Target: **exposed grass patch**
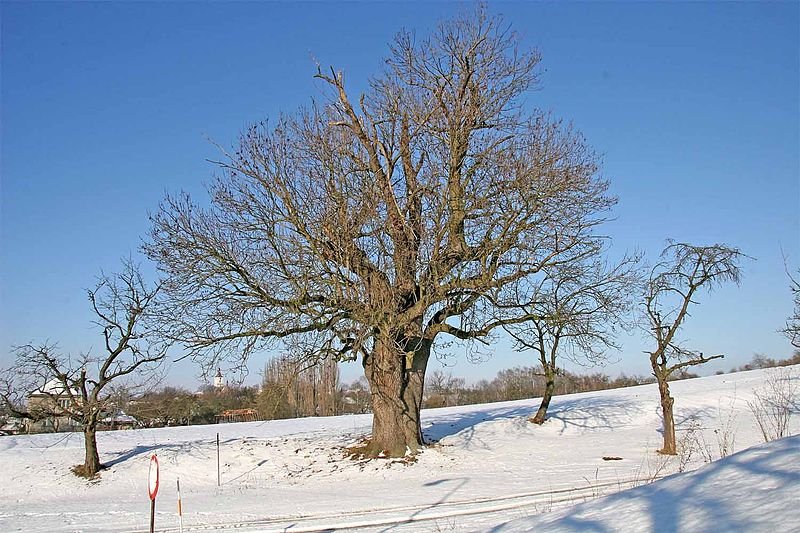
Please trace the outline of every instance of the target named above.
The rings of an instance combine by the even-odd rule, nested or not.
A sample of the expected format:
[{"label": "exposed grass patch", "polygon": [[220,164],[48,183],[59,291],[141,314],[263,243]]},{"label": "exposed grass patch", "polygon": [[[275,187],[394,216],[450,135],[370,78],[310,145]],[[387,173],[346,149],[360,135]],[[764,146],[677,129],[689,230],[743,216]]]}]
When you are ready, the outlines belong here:
[{"label": "exposed grass patch", "polygon": [[409,465],[417,462],[417,453],[409,452],[402,457],[391,457],[391,454],[386,450],[376,450],[371,447],[371,439],[367,438],[363,438],[357,443],[351,446],[345,447],[344,452],[345,457],[354,461],[387,460],[392,463],[400,463]]}]

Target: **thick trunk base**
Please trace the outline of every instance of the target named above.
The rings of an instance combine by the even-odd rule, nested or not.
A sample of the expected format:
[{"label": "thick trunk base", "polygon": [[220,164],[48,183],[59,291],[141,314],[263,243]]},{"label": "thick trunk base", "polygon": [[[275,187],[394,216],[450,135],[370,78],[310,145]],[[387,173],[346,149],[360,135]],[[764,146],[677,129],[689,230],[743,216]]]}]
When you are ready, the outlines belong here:
[{"label": "thick trunk base", "polygon": [[85,453],[85,459],[83,464],[74,466],[71,470],[75,475],[89,479],[96,477],[98,473],[102,468],[99,457],[96,440],[96,429],[88,427],[84,429]]},{"label": "thick trunk base", "polygon": [[[423,448],[424,444],[420,421],[425,371],[429,354],[429,345],[418,342],[412,356],[396,348],[397,343],[391,342],[378,346],[365,367],[365,374],[371,387],[373,414],[373,431],[371,437],[364,446],[359,448],[359,452],[369,457],[402,457],[415,454]],[[412,344],[412,340],[405,340],[404,345]]]}]

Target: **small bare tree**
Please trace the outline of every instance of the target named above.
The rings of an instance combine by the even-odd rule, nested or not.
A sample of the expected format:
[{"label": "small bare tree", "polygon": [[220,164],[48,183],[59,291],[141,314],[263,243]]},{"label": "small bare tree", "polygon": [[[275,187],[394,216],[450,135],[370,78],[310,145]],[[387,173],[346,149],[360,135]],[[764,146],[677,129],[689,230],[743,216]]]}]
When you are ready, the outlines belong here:
[{"label": "small bare tree", "polygon": [[676,454],[675,429],[673,411],[674,400],[671,395],[668,382],[673,373],[723,357],[723,355],[706,356],[701,352],[691,350],[681,345],[677,338],[678,331],[689,314],[690,305],[698,303],[693,299],[701,289],[710,290],[726,282],[740,283],[739,263],[743,255],[738,249],[719,244],[708,246],[697,246],[669,241],[661,256],[661,260],[653,269],[645,287],[644,302],[649,334],[655,342],[655,349],[648,353],[652,369],[659,388],[663,420],[663,447],[659,452],[671,455]]},{"label": "small bare tree", "polygon": [[790,341],[795,348],[800,348],[800,270],[799,268],[797,279],[789,274],[790,285],[790,289],[793,295],[794,303],[794,308],[793,313],[787,320],[785,327],[782,331]]},{"label": "small bare tree", "polygon": [[535,290],[533,299],[525,307],[531,319],[523,323],[505,326],[520,350],[533,350],[539,359],[545,380],[545,387],[540,405],[535,415],[528,420],[539,425],[544,423],[549,405],[554,394],[559,357],[563,356],[577,363],[599,364],[606,361],[606,350],[619,348],[614,340],[617,330],[624,325],[632,307],[637,288],[641,282],[637,268],[639,256],[626,257],[615,266],[609,266],[598,257],[594,256],[585,261],[545,269],[543,277]]},{"label": "small bare tree", "polygon": [[[93,322],[101,331],[103,348],[100,357],[85,353],[73,358],[61,354],[55,343],[27,344],[15,348],[16,361],[12,367],[3,371],[0,386],[0,402],[15,416],[35,421],[50,417],[70,419],[80,424],[84,433],[85,451],[84,463],[72,470],[79,475],[92,478],[101,468],[96,439],[97,425],[109,408],[109,396],[110,384],[131,380],[142,386],[153,386],[159,377],[157,370],[166,355],[166,347],[151,330],[144,325],[147,312],[153,304],[157,289],[148,288],[137,266],[127,259],[120,274],[101,276],[94,288],[87,292],[95,317]],[[27,401],[32,397],[37,397],[36,401]]]}]

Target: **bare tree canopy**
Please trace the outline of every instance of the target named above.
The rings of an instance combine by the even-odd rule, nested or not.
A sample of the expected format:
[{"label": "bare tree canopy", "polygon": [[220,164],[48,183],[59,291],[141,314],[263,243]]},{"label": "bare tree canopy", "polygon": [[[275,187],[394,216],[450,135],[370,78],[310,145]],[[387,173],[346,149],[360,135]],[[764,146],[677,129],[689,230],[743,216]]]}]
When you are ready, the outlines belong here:
[{"label": "bare tree canopy", "polygon": [[651,365],[659,387],[664,425],[664,445],[661,452],[667,454],[676,454],[676,447],[673,408],[674,400],[670,394],[668,380],[673,373],[723,357],[723,355],[706,356],[702,353],[683,346],[677,337],[678,330],[690,315],[689,310],[692,304],[697,304],[695,298],[701,290],[712,290],[726,283],[739,283],[741,276],[739,263],[745,256],[738,249],[719,244],[699,246],[669,241],[661,256],[661,261],[653,267],[649,280],[645,287],[644,304],[648,327],[647,331],[655,343],[655,349],[648,353]]},{"label": "bare tree canopy", "polygon": [[595,255],[585,260],[544,268],[531,300],[523,307],[530,318],[527,322],[504,326],[513,338],[518,349],[533,351],[540,362],[545,380],[545,387],[540,406],[531,422],[541,424],[545,421],[547,411],[554,392],[559,358],[564,357],[578,363],[600,364],[607,360],[607,351],[618,349],[615,336],[619,328],[632,325],[632,312],[637,287],[641,282],[638,266],[640,256],[626,256],[617,265],[609,265],[601,258]]},{"label": "bare tree canopy", "polygon": [[319,69],[317,76],[327,90],[325,99],[269,125],[257,124],[244,131],[237,147],[219,163],[222,173],[210,187],[211,206],[202,208],[186,195],[168,196],[152,219],[153,230],[146,251],[165,273],[165,293],[171,305],[170,335],[207,364],[229,353],[245,359],[254,351],[272,347],[277,339],[292,339],[295,351],[340,358],[361,358],[373,395],[374,422],[370,452],[401,455],[422,445],[419,417],[425,369],[434,344],[440,335],[486,342],[494,329],[530,319],[526,306],[537,286],[536,278],[544,268],[570,264],[598,253],[603,242],[596,230],[615,200],[607,194],[607,182],[599,176],[598,159],[578,132],[544,112],[523,107],[523,99],[538,82],[539,52],[520,50],[517,36],[504,21],[480,8],[474,14],[445,22],[426,39],[402,31],[391,45],[384,72],[372,79],[365,95],[351,95],[341,72]]},{"label": "bare tree canopy", "polygon": [[127,260],[119,274],[101,276],[93,289],[88,290],[88,298],[95,316],[94,323],[102,335],[102,346],[100,354],[95,356],[88,352],[73,357],[61,353],[55,343],[27,344],[15,348],[16,361],[14,365],[0,373],[0,400],[7,410],[15,416],[34,420],[45,418],[62,418],[75,421],[81,426],[85,436],[85,462],[79,473],[91,478],[101,468],[95,436],[97,427],[102,417],[108,414],[110,392],[113,385],[150,386],[160,377],[156,370],[166,355],[166,347],[152,329],[145,326],[147,317],[152,308],[158,289],[148,287],[136,265]]}]

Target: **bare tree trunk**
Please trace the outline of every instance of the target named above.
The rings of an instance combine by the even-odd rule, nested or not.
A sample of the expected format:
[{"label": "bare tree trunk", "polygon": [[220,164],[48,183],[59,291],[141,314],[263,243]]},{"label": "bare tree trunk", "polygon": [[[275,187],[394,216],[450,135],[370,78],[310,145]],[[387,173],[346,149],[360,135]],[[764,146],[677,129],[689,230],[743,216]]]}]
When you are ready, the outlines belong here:
[{"label": "bare tree trunk", "polygon": [[[419,343],[412,356],[407,356],[394,341],[381,340],[376,344],[373,354],[369,356],[365,365],[365,373],[371,387],[373,414],[373,433],[365,453],[374,456],[383,455],[391,457],[403,457],[407,452],[415,453],[425,444],[420,429],[420,415],[424,385],[424,377],[431,346],[426,342]],[[409,341],[403,345],[410,346]],[[408,359],[410,364],[406,365]]]},{"label": "bare tree trunk", "polygon": [[668,455],[677,455],[676,443],[674,417],[673,409],[674,401],[670,394],[669,387],[666,377],[657,374],[657,378],[661,402],[663,425],[663,448],[658,452]]},{"label": "bare tree trunk", "polygon": [[96,437],[96,423],[87,423],[84,427],[85,453],[85,459],[83,467],[83,475],[86,477],[93,477],[101,468],[97,446]]},{"label": "bare tree trunk", "polygon": [[548,409],[555,390],[555,379],[556,373],[554,368],[550,365],[544,365],[546,382],[545,387],[540,405],[534,417],[529,419],[530,422],[541,425],[545,422]]},{"label": "bare tree trunk", "polygon": [[422,434],[420,420],[423,401],[425,377],[428,359],[430,354],[430,347],[427,343],[426,345],[417,349],[414,353],[410,368],[406,370],[405,375],[406,379],[403,394],[404,403],[411,409],[413,409],[413,418],[416,421],[414,427],[416,435],[416,441],[422,446],[425,442]]}]

